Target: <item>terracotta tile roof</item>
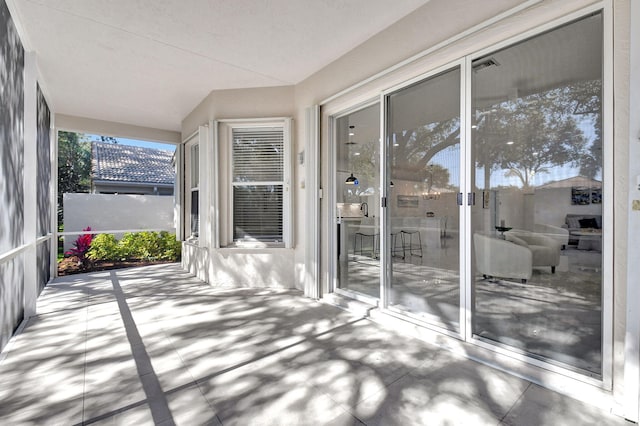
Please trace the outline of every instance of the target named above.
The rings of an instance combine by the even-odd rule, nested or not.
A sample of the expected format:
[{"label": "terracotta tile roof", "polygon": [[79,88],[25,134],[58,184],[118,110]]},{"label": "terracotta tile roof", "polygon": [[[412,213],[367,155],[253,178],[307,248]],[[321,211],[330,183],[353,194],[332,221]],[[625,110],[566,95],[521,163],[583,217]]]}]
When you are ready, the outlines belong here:
[{"label": "terracotta tile roof", "polygon": [[92,142],[92,179],[97,180],[121,182],[133,182],[167,184],[173,184],[175,177],[175,171],[172,165],[173,153],[169,151],[118,144],[98,142]]}]

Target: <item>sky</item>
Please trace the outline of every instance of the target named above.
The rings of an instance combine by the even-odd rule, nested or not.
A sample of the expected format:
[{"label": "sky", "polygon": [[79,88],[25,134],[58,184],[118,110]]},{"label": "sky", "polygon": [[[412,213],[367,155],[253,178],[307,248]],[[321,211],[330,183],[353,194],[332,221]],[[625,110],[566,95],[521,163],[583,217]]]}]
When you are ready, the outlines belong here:
[{"label": "sky", "polygon": [[[152,148],[164,150],[172,152],[176,151],[175,150],[175,145],[146,141],[132,139],[120,138],[115,138],[120,144],[127,145],[142,147],[147,148]],[[86,135],[90,141],[100,141],[100,135],[88,134]]]}]

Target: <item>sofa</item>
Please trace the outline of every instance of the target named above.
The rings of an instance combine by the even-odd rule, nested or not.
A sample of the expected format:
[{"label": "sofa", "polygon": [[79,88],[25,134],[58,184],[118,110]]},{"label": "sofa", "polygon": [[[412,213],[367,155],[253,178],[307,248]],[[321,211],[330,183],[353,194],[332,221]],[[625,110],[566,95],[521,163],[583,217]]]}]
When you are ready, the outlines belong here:
[{"label": "sofa", "polygon": [[555,269],[560,261],[560,246],[557,241],[544,235],[522,230],[512,230],[504,234],[505,240],[492,235],[487,235],[478,233],[474,234],[474,243],[476,262],[476,270],[486,278],[493,277],[519,279],[524,284],[531,278],[534,267],[550,267],[551,273],[555,273]]},{"label": "sofa", "polygon": [[570,234],[568,244],[577,245],[580,238],[572,238],[571,234],[576,231],[580,231],[584,229],[602,229],[602,215],[574,214],[567,214],[565,218],[565,223],[562,227],[568,230],[569,234]]}]

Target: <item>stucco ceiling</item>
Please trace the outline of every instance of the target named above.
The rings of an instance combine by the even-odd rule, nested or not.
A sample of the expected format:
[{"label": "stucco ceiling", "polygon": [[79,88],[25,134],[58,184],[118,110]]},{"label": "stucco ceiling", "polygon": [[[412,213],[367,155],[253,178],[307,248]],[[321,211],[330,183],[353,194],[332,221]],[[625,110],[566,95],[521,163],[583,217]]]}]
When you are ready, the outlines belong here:
[{"label": "stucco ceiling", "polygon": [[27,48],[37,53],[38,65],[53,107],[59,113],[170,130],[179,130],[181,121],[211,90],[288,85],[299,82],[430,0],[263,0],[7,0],[15,14]]}]

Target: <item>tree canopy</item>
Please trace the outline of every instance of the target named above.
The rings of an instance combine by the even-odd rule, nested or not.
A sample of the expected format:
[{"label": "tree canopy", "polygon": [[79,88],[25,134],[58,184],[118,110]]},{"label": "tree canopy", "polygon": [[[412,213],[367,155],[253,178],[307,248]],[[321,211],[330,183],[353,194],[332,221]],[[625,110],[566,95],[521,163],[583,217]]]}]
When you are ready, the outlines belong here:
[{"label": "tree canopy", "polygon": [[90,179],[91,167],[91,144],[83,133],[79,133],[60,131],[58,137],[58,222],[62,223],[63,193],[78,193],[89,192],[91,183]]},{"label": "tree canopy", "polygon": [[[601,83],[598,79],[570,84],[525,95],[515,99],[504,100],[482,108],[476,107],[476,118],[472,142],[476,167],[489,169],[488,171],[504,170],[506,177],[517,177],[521,187],[527,188],[534,184],[535,175],[549,173],[553,168],[565,166],[579,168],[581,175],[593,178],[601,171],[602,157],[602,144]],[[392,178],[426,181],[434,157],[443,150],[459,143],[460,122],[457,117],[437,122],[429,123],[415,129],[399,131],[393,134]],[[432,184],[443,187],[442,182]]]},{"label": "tree canopy", "polygon": [[100,136],[100,141],[103,142],[109,143],[118,144],[118,140],[116,138],[109,136]]},{"label": "tree canopy", "polygon": [[[476,132],[474,136],[474,148],[477,167],[487,167],[491,170],[504,170],[507,177],[517,176],[523,188],[528,188],[533,184],[535,175],[549,172],[554,167],[569,165],[580,168],[580,173],[593,178],[601,168],[601,123],[599,87],[599,80],[562,86],[546,91],[527,95],[513,100],[508,100],[476,112]],[[585,122],[593,122],[594,132],[594,139],[590,140],[583,131]]]},{"label": "tree canopy", "polygon": [[[503,170],[506,177],[516,177],[524,190],[535,184],[537,175],[549,173],[555,168],[562,167],[577,168],[582,176],[594,178],[602,171],[602,131],[601,80],[593,80],[562,85],[537,92],[525,94],[515,99],[501,100],[485,106],[474,106],[475,120],[473,128],[472,147],[476,167],[485,169],[486,179],[493,171]],[[450,184],[448,170],[433,162],[434,157],[444,150],[460,143],[460,121],[457,116],[449,119],[425,124],[416,128],[396,131],[390,135],[392,145],[391,156],[391,179],[421,182],[430,187],[447,188]],[[373,179],[379,172],[378,143],[374,141],[358,148],[359,156],[352,158],[354,172],[361,179]]]}]

